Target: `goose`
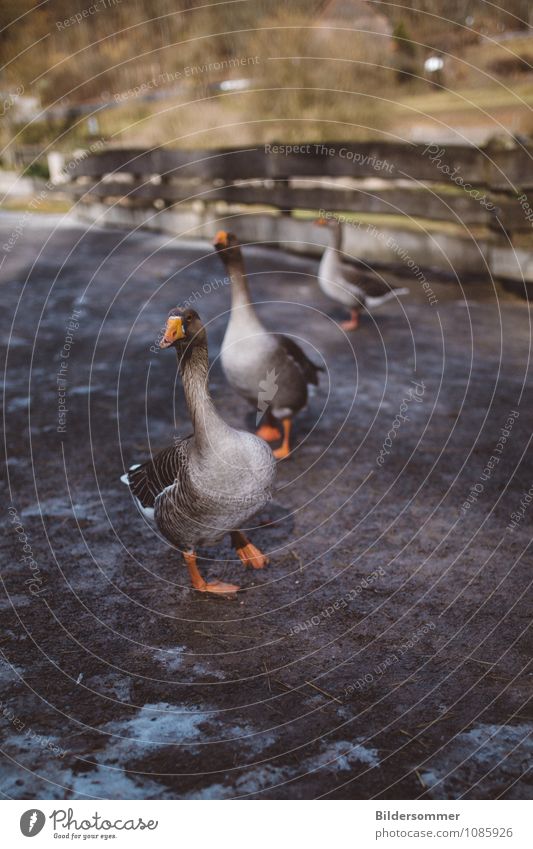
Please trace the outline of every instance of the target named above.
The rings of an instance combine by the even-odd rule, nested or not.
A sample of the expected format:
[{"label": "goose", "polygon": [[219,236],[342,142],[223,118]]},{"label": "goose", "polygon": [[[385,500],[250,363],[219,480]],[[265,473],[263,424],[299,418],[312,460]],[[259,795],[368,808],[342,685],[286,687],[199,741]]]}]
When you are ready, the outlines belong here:
[{"label": "goose", "polygon": [[164,335],[159,344],[161,348],[172,348],[176,350],[186,403],[193,427],[193,434],[180,439],[142,464],[134,464],[121,479],[129,487],[139,506],[148,517],[153,517],[159,530],[183,555],[193,588],[201,592],[232,594],[240,588],[236,585],[218,581],[206,582],[197,568],[196,547],[214,544],[229,532],[232,544],[243,565],[259,569],[267,565],[269,559],[250,542],[240,528],[272,498],[276,464],[270,448],[265,441],[250,433],[230,427],[217,412],[210,395],[208,383],[209,362],[206,331],[197,312],[190,308],[183,310],[177,307],[169,313]]},{"label": "goose", "polygon": [[282,438],[282,444],[273,452],[275,459],[282,459],[291,455],[290,436],[293,416],[306,406],[310,387],[318,386],[318,373],[322,368],[314,364],[293,340],[281,334],[269,332],[260,321],[252,304],[240,245],[235,235],[224,231],[218,231],[213,244],[225,267],[231,282],[231,311],[221,350],[221,362],[225,376],[232,388],[257,409],[256,427],[262,422],[255,434],[269,442],[274,442]]},{"label": "goose", "polygon": [[321,290],[330,298],[350,308],[351,314],[350,319],[339,324],[343,329],[349,331],[358,329],[361,309],[371,310],[392,298],[409,294],[409,289],[396,287],[383,280],[376,275],[360,271],[342,261],[342,224],[338,219],[330,217],[322,217],[316,220],[315,225],[328,227],[333,234],[333,244],[326,248],[319,265],[318,280]]}]

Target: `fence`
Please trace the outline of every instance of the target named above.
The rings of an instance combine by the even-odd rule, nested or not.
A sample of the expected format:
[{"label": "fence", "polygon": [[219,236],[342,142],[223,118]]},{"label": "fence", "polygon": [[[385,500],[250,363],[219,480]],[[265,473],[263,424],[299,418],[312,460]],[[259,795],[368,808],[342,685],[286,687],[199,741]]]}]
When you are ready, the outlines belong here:
[{"label": "fence", "polygon": [[191,151],[167,149],[143,150],[110,149],[80,159],[70,168],[68,190],[76,196],[82,210],[114,223],[146,226],[199,236],[212,236],[214,229],[229,223],[242,239],[274,243],[312,253],[323,236],[309,224],[319,208],[348,214],[373,226],[346,229],[346,251],[368,262],[398,263],[394,253],[376,233],[393,235],[393,241],[405,246],[416,263],[439,272],[488,274],[513,283],[524,293],[523,280],[533,283],[533,190],[530,208],[526,191],[533,189],[533,153],[518,143],[509,149],[495,143],[486,147],[425,145],[379,142],[350,144],[309,142],[296,145],[268,144],[260,148]]}]

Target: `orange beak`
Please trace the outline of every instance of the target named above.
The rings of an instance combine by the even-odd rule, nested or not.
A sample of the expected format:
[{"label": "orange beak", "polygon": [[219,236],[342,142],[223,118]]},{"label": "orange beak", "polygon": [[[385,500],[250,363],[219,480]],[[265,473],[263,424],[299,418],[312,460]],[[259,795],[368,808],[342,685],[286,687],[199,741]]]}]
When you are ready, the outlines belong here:
[{"label": "orange beak", "polygon": [[314,224],[317,226],[326,226],[327,224],[327,220],[323,217],[319,217],[319,218],[315,220]]},{"label": "orange beak", "polygon": [[214,247],[218,247],[227,248],[229,243],[228,236],[228,232],[220,230],[216,234],[213,243]]},{"label": "orange beak", "polygon": [[179,340],[185,338],[185,334],[182,317],[176,316],[172,316],[168,318],[164,335],[159,344],[160,348],[165,348],[169,347]]}]

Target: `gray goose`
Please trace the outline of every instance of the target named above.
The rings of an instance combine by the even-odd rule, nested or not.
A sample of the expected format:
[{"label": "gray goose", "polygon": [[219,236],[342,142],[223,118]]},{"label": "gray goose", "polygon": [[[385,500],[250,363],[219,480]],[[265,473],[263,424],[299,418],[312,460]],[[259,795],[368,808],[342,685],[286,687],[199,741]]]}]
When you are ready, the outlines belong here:
[{"label": "gray goose", "polygon": [[272,452],[278,460],[290,455],[290,435],[293,416],[307,405],[308,387],[318,385],[318,372],[323,369],[313,363],[293,340],[281,334],[269,332],[260,321],[252,304],[240,244],[234,234],[219,230],[214,240],[214,245],[231,280],[231,313],[221,349],[221,363],[229,384],[257,410],[256,425],[264,421],[255,434],[269,442],[275,442],[282,436],[282,445]]},{"label": "gray goose", "polygon": [[321,290],[330,298],[348,307],[351,312],[351,318],[340,325],[344,330],[354,330],[358,328],[361,309],[372,310],[391,298],[409,294],[409,289],[396,287],[383,280],[376,275],[360,271],[342,261],[342,223],[335,218],[321,217],[314,223],[318,226],[326,226],[333,234],[333,244],[324,251],[318,270],[318,280]]},{"label": "gray goose", "polygon": [[149,461],[131,466],[121,480],[128,485],[139,506],[147,516],[151,515],[162,534],[183,553],[193,587],[198,591],[225,594],[237,592],[238,586],[217,581],[206,583],[198,570],[195,550],[199,546],[213,545],[229,532],[237,555],[245,566],[262,569],[269,561],[239,529],[270,500],[275,474],[275,463],[269,446],[255,435],[230,427],[220,416],[213,405],[208,386],[208,359],[207,334],[196,311],[176,308],[169,313],[164,336],[160,342],[160,348],[175,348],[187,406],[193,425],[193,434],[160,451]]}]

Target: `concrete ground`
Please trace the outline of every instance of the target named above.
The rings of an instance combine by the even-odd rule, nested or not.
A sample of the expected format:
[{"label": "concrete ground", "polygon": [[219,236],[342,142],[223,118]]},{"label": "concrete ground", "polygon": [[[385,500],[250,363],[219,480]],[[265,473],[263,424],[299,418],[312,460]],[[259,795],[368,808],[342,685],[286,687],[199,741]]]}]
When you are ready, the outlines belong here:
[{"label": "concrete ground", "polygon": [[[533,706],[531,702],[531,537],[533,474],[528,453],[533,415],[530,358],[531,328],[527,303],[493,291],[487,280],[463,286],[430,282],[439,302],[432,307],[416,279],[407,280],[412,296],[384,306],[347,338],[335,325],[343,312],[324,298],[316,286],[316,261],[256,246],[245,251],[259,313],[270,327],[303,339],[314,359],[327,367],[318,392],[297,422],[295,456],[279,466],[277,497],[258,518],[253,540],[272,557],[265,572],[244,572],[226,544],[203,553],[206,575],[241,582],[244,591],[231,600],[191,592],[179,556],[139,514],[119,478],[125,467],[190,430],[172,353],[152,349],[169,308],[191,298],[208,327],[212,365],[211,387],[219,410],[234,425],[250,427],[253,413],[226,385],[217,359],[230,297],[221,265],[207,244],[170,242],[161,235],[82,228],[51,217],[27,218],[3,214],[0,219],[3,336],[8,338],[5,411],[8,507],[3,540],[0,725],[3,735],[0,792],[10,798],[532,798]],[[67,412],[60,418],[58,389]]]}]

